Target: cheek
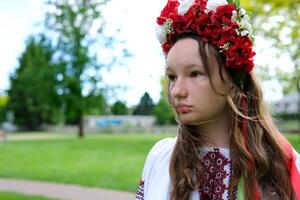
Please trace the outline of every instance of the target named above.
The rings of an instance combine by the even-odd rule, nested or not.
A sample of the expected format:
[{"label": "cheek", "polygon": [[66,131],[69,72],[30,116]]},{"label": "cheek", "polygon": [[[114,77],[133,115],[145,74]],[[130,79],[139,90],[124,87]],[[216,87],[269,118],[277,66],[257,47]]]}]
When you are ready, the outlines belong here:
[{"label": "cheek", "polygon": [[197,80],[195,81],[191,81],[189,87],[190,85],[190,89],[191,88],[189,92],[192,96],[195,96],[199,99],[197,100],[204,101],[206,99],[212,98],[212,89],[208,80]]},{"label": "cheek", "polygon": [[210,83],[204,83],[206,84],[202,84],[198,85],[197,89],[191,93],[194,97],[195,103],[197,104],[198,108],[202,110],[203,111],[210,112],[214,113],[223,111],[227,104],[227,100],[226,97],[219,94],[214,91],[210,85]]},{"label": "cheek", "polygon": [[168,85],[167,91],[167,95],[166,93],[169,102],[171,105],[172,106],[173,106],[173,102],[174,102],[173,98],[171,94],[172,89],[172,85],[170,85],[172,84]]}]

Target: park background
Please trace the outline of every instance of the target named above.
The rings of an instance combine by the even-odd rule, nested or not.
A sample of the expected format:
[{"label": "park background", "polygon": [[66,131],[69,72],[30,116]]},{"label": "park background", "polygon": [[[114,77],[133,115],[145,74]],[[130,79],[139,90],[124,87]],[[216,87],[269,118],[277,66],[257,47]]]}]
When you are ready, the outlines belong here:
[{"label": "park background", "polygon": [[[164,65],[164,58],[157,40],[155,30],[155,18],[165,4],[166,0],[132,0],[124,1],[120,0],[98,1],[69,0],[51,1],[24,0],[4,2],[0,3],[1,46],[0,51],[0,122],[1,126],[0,137],[0,177],[47,181],[126,191],[135,193],[147,153],[155,142],[162,138],[176,135],[176,123],[173,112],[167,102],[166,89],[166,81],[163,75]],[[300,0],[276,1],[242,0],[241,4],[251,15],[255,38],[255,72],[261,81],[265,99],[276,123],[300,153],[300,38]],[[29,199],[40,198],[2,192],[0,199]]]}]

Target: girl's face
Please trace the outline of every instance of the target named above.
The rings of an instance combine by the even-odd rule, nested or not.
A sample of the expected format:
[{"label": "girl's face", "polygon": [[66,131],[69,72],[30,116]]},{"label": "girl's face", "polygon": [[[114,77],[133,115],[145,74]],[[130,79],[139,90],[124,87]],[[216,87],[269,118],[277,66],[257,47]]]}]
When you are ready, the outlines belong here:
[{"label": "girl's face", "polygon": [[[167,63],[166,74],[169,79],[169,90],[171,103],[183,123],[191,125],[198,125],[207,123],[216,120],[225,114],[226,112],[227,101],[225,96],[217,93],[227,94],[230,90],[230,87],[225,82],[221,80],[217,63],[213,57],[213,65],[211,71],[212,84],[217,91],[216,93],[211,84],[207,73],[203,65],[199,52],[199,44],[195,39],[185,38],[177,41],[170,50],[167,56],[166,65]],[[226,74],[224,74],[225,79],[226,81]]]}]

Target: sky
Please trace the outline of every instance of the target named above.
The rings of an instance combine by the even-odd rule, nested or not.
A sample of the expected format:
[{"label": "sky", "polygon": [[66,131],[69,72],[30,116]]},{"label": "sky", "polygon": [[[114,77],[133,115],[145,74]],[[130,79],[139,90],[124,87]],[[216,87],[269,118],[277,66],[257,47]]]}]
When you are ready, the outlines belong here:
[{"label": "sky", "polygon": [[[110,72],[104,73],[103,80],[109,85],[121,84],[125,83],[128,89],[117,97],[124,101],[129,105],[133,105],[138,103],[142,95],[147,91],[155,102],[159,101],[160,91],[160,78],[163,74],[164,64],[163,56],[160,50],[160,45],[156,39],[155,26],[155,19],[163,5],[163,1],[155,0],[145,8],[145,1],[141,0],[111,0],[103,10],[103,15],[107,22],[108,26],[115,27],[122,27],[119,37],[125,40],[129,51],[134,56],[126,61],[129,66],[113,68]],[[0,2],[0,25],[1,29],[0,34],[0,92],[9,88],[9,75],[15,71],[18,65],[18,58],[25,48],[25,42],[29,35],[34,33],[38,33],[41,29],[38,25],[43,19],[43,0],[24,0],[20,1],[14,0]]]},{"label": "sky", "polygon": [[[137,104],[143,94],[147,91],[155,102],[159,101],[160,93],[160,79],[164,72],[164,58],[161,51],[160,45],[156,38],[155,27],[155,20],[158,15],[165,4],[166,0],[153,0],[149,1],[143,0],[112,0],[104,7],[103,14],[109,27],[113,28],[122,28],[117,37],[126,41],[127,48],[133,56],[126,61],[126,66],[113,68],[111,71],[103,72],[103,81],[109,85],[122,84],[126,84],[127,90],[121,92],[115,97],[111,97],[112,101],[117,98],[124,101],[130,106]],[[14,0],[0,2],[0,96],[9,86],[9,75],[15,71],[18,66],[18,58],[25,48],[25,42],[29,35],[41,32],[41,26],[37,25],[43,21],[43,0],[24,0],[20,1]],[[275,57],[275,51],[265,39],[258,37],[254,48],[257,53],[255,60],[256,65],[266,65],[277,67],[283,66],[286,70],[291,67],[291,63],[285,55],[278,58]],[[282,98],[281,87],[277,82],[269,81],[263,82],[263,89],[266,101],[274,101]]]}]

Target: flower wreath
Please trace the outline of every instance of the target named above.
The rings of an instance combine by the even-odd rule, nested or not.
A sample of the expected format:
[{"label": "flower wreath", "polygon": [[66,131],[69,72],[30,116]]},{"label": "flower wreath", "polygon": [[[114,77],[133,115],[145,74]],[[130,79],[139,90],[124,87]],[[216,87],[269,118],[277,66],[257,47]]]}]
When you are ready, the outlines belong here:
[{"label": "flower wreath", "polygon": [[249,17],[244,9],[239,7],[237,0],[229,3],[225,0],[183,0],[179,2],[178,0],[169,0],[157,19],[157,36],[162,46],[164,54],[167,54],[175,42],[179,33],[192,31],[201,37],[205,42],[209,42],[218,48],[220,53],[225,56],[225,67],[228,68],[230,73],[234,73],[233,77],[237,84],[243,89],[247,76],[252,70],[254,66],[253,57],[255,53],[252,49],[252,28],[248,21],[249,21]]}]

